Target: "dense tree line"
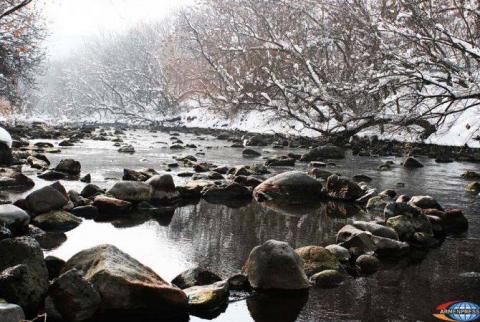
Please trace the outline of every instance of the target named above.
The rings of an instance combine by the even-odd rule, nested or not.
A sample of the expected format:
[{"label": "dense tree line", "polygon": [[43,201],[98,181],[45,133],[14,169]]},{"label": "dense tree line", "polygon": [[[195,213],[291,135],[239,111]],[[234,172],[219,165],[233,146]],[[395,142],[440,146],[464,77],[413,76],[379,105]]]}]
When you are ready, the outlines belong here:
[{"label": "dense tree line", "polygon": [[42,40],[45,38],[45,29],[40,10],[31,0],[2,0],[0,3],[0,113],[11,113],[14,107],[20,108],[29,102],[25,98],[34,86],[37,73],[44,56],[44,52],[41,45]]},{"label": "dense tree line", "polygon": [[173,115],[186,106],[202,105],[223,113],[247,113],[251,111],[269,111],[277,119],[293,121],[320,134],[347,138],[363,130],[377,127],[381,130],[408,129],[427,137],[463,113],[478,108],[480,103],[480,3],[476,0],[261,0],[203,0],[179,13],[176,18],[160,24],[139,26],[125,34],[106,36],[93,42],[81,52],[55,67],[59,86],[54,96],[59,109],[141,121],[153,120]]}]

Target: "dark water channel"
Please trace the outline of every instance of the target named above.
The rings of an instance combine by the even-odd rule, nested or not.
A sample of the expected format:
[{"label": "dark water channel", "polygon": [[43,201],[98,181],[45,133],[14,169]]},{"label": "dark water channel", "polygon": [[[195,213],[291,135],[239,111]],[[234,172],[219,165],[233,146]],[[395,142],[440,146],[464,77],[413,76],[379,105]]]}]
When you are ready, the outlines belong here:
[{"label": "dark water channel", "polygon": [[[397,165],[392,171],[380,172],[375,169],[382,161],[393,160],[398,164],[400,160],[385,158],[355,157],[349,156],[326,169],[350,177],[354,174],[365,174],[373,178],[371,185],[381,190],[393,187],[397,192],[413,195],[431,195],[447,208],[463,208],[471,226],[466,234],[448,238],[440,247],[395,263],[388,264],[373,276],[348,279],[342,286],[332,289],[311,289],[308,297],[255,297],[231,303],[225,312],[217,317],[216,321],[433,321],[432,312],[438,304],[461,299],[480,302],[480,197],[464,192],[466,182],[459,176],[466,170],[480,171],[480,164],[462,163],[438,164],[428,159],[420,159],[426,167],[416,170],[406,170]],[[113,244],[153,269],[164,279],[170,280],[184,270],[200,264],[226,277],[239,272],[251,249],[269,239],[285,240],[293,247],[312,245],[328,245],[334,241],[336,233],[342,226],[355,218],[369,218],[368,216],[339,204],[325,204],[309,209],[271,209],[255,202],[235,209],[202,201],[198,204],[175,209],[172,217],[162,220],[143,218],[126,222],[100,223],[86,220],[77,228],[67,233],[67,239],[60,247],[44,252],[67,259],[82,249],[105,243]],[[229,166],[262,162],[262,159],[243,159],[241,149],[228,147],[229,142],[206,137],[201,140],[190,134],[181,134],[180,139],[186,143],[195,143],[199,148],[175,153],[168,149],[169,134],[130,131],[125,141],[133,144],[137,152],[131,155],[118,153],[110,141],[85,141],[73,147],[63,149],[62,153],[48,155],[54,165],[62,158],[74,158],[82,163],[82,174],[91,173],[94,184],[107,188],[111,186],[114,178],[121,179],[123,168],[140,169],[153,168],[160,172],[172,161],[172,155],[194,154],[202,150],[206,155],[196,156],[201,160]],[[263,155],[285,154],[289,152],[303,153],[303,150],[275,150],[263,147]],[[69,189],[81,190],[83,183],[65,181],[64,185]],[[173,175],[177,185],[187,180]],[[37,188],[48,183],[35,178]],[[296,169],[306,169],[306,164],[299,163]],[[180,167],[172,172],[192,170]],[[398,182],[405,183],[403,188],[396,188]],[[36,173],[29,169],[24,169],[34,177]],[[201,320],[192,316],[192,321]]]}]

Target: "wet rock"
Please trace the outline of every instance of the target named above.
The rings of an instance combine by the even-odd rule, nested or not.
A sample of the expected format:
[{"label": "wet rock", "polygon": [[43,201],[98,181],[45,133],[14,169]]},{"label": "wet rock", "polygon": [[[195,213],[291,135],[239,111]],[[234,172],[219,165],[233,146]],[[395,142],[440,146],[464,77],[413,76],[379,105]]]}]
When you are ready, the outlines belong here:
[{"label": "wet rock", "polygon": [[358,221],[354,221],[352,225],[355,227],[364,231],[367,231],[373,234],[373,235],[392,239],[396,240],[400,239],[399,238],[395,230],[389,227],[381,225],[377,223],[373,222]]},{"label": "wet rock", "polygon": [[135,148],[131,145],[127,145],[120,147],[118,150],[118,152],[123,153],[128,153],[132,154],[135,153]]},{"label": "wet rock", "polygon": [[177,176],[180,177],[191,177],[195,174],[192,172],[184,172],[186,171],[177,173]]},{"label": "wet rock", "polygon": [[194,180],[223,180],[224,178],[222,174],[212,171],[210,171],[206,173],[198,173],[193,175],[192,178]]},{"label": "wet rock", "polygon": [[104,190],[97,186],[98,185],[91,184],[87,184],[82,190],[80,194],[83,198],[92,198],[98,195],[100,195],[104,194]]},{"label": "wet rock", "polygon": [[13,157],[11,148],[3,142],[0,142],[0,166],[9,166],[11,165],[13,161]]},{"label": "wet rock", "polygon": [[146,183],[150,185],[152,189],[152,199],[157,202],[164,203],[170,203],[177,200],[180,196],[176,189],[174,181],[172,176],[168,174],[162,175],[157,175],[149,179]]},{"label": "wet rock", "polygon": [[25,320],[25,315],[22,308],[19,306],[14,304],[4,303],[0,303],[0,313],[1,321],[4,322],[17,322]]},{"label": "wet rock", "polygon": [[179,143],[175,144],[172,144],[170,147],[171,150],[181,150],[185,149],[185,147]]},{"label": "wet rock", "polygon": [[335,287],[339,285],[345,280],[345,275],[336,270],[332,270],[330,269],[328,270],[324,270],[313,275],[310,279],[313,285],[326,288]]},{"label": "wet rock", "polygon": [[35,185],[32,179],[29,178],[20,172],[15,170],[9,169],[0,169],[0,188],[3,190],[26,190],[31,189]]},{"label": "wet rock", "polygon": [[382,195],[378,195],[380,196],[376,196],[369,198],[366,207],[367,210],[372,211],[379,211],[383,212],[385,208],[385,206],[389,203],[394,201],[388,196]]},{"label": "wet rock", "polygon": [[321,161],[327,159],[345,159],[345,152],[342,148],[332,145],[326,145],[324,146],[316,147],[303,155],[300,161]]},{"label": "wet rock", "polygon": [[467,179],[480,179],[480,173],[473,171],[465,171],[461,176],[462,178]]},{"label": "wet rock", "polygon": [[243,157],[248,157],[246,158],[253,157],[257,157],[261,156],[261,153],[252,149],[244,149],[242,152]]},{"label": "wet rock", "polygon": [[[443,234],[456,233],[460,233],[468,230],[468,221],[462,211],[458,209],[450,209],[445,211],[441,211],[434,209],[428,209],[424,210],[424,214],[428,216],[432,223],[431,217],[435,217],[437,218],[436,222],[441,226],[441,231]],[[433,228],[433,222],[432,225]]]},{"label": "wet rock", "polygon": [[388,190],[385,190],[379,193],[379,196],[383,197],[387,197],[392,199],[396,197],[397,195],[396,191],[395,191],[391,189],[386,189]]},{"label": "wet rock", "polygon": [[94,316],[100,306],[102,300],[99,293],[91,283],[84,278],[79,270],[73,269],[64,273],[52,282],[48,290],[48,296],[46,299],[46,311],[49,316],[54,316],[59,315],[63,321],[70,321],[72,322],[88,320]]},{"label": "wet rock", "polygon": [[381,266],[381,264],[380,260],[376,257],[372,255],[369,255],[365,254],[367,255],[362,255],[358,257],[355,263],[360,272],[364,274],[372,274],[379,270]]},{"label": "wet rock", "polygon": [[241,291],[249,291],[251,290],[251,286],[246,275],[242,274],[238,274],[231,276],[228,280],[228,282],[230,290]]},{"label": "wet rock", "polygon": [[123,175],[122,180],[127,181],[138,181],[142,182],[146,181],[152,177],[152,175],[143,171],[138,171],[130,169],[124,169],[123,171]]},{"label": "wet rock", "polygon": [[82,220],[74,215],[68,212],[60,210],[56,210],[58,211],[53,211],[36,216],[32,221],[34,225],[46,231],[62,232],[66,232],[71,230],[75,228],[81,224]]},{"label": "wet rock", "polygon": [[352,225],[348,224],[344,226],[337,232],[336,238],[336,242],[338,243],[343,242],[351,238],[352,237],[365,232],[365,231],[354,226]]},{"label": "wet rock", "polygon": [[358,182],[371,182],[373,179],[370,177],[366,175],[361,175],[362,174],[358,175],[355,175],[352,177],[353,181]]},{"label": "wet rock", "polygon": [[91,174],[87,174],[79,179],[81,180],[79,181],[86,183],[90,183],[91,181]]},{"label": "wet rock", "polygon": [[20,238],[7,239],[0,242],[0,298],[3,298],[9,302],[20,305],[28,316],[36,312],[42,303],[48,287],[48,272],[43,257],[43,252],[37,241],[29,237],[18,237]]},{"label": "wet rock", "polygon": [[422,163],[413,157],[408,157],[403,163],[403,167],[411,169],[416,168],[423,168],[424,166]]},{"label": "wet rock", "polygon": [[253,189],[255,188],[263,182],[263,180],[257,178],[252,176],[236,176],[233,181],[241,185],[252,188]]},{"label": "wet rock", "polygon": [[218,275],[205,269],[197,267],[185,271],[174,278],[171,283],[181,289],[191,288],[189,287],[198,286],[208,285],[223,280]]},{"label": "wet rock", "polygon": [[8,238],[12,238],[13,237],[12,233],[9,229],[5,227],[0,225],[0,241]]},{"label": "wet rock", "polygon": [[304,271],[307,276],[311,276],[321,271],[330,269],[333,270],[337,270],[340,268],[340,264],[336,256],[323,247],[319,246],[304,246],[306,247],[299,248],[295,250],[298,255],[303,259],[304,265]]},{"label": "wet rock", "polygon": [[54,145],[52,143],[46,142],[36,142],[34,145],[34,147],[41,148],[54,148]]},{"label": "wet rock", "polygon": [[136,313],[138,318],[144,315],[154,316],[163,314],[184,316],[187,310],[187,296],[183,291],[167,283],[152,270],[112,245],[101,245],[80,252],[67,261],[64,270],[77,269],[82,272],[82,276],[94,286],[100,294],[102,301],[99,309],[106,314],[115,314],[119,315]]},{"label": "wet rock", "polygon": [[290,203],[302,203],[306,201],[314,201],[324,197],[322,190],[322,184],[318,181],[314,179],[302,172],[296,171],[291,171],[289,172],[285,172],[268,179],[254,189],[253,195],[257,201],[274,200],[281,200]]},{"label": "wet rock", "polygon": [[69,190],[71,191],[68,191],[68,198],[71,200],[75,207],[88,205],[90,202],[90,200],[83,197],[77,192],[73,190]]},{"label": "wet rock", "polygon": [[466,185],[465,190],[469,192],[478,193],[480,193],[480,182],[476,181],[474,182],[472,182]]},{"label": "wet rock", "polygon": [[380,257],[398,257],[403,255],[409,251],[410,247],[408,243],[399,241],[394,239],[376,236],[372,236],[372,239],[375,245],[375,254]]},{"label": "wet rock", "polygon": [[94,206],[90,205],[86,205],[88,206],[80,206],[73,208],[73,209],[69,211],[74,215],[81,218],[92,219],[94,219],[98,217],[99,213],[98,208]]},{"label": "wet rock", "polygon": [[48,256],[46,257],[45,258],[45,263],[48,271],[49,279],[50,280],[52,280],[58,277],[61,273],[65,264],[65,261],[57,257],[53,256]]},{"label": "wet rock", "polygon": [[434,209],[443,210],[442,206],[433,198],[430,196],[412,196],[409,201],[410,204],[419,208],[424,209]]},{"label": "wet rock", "polygon": [[68,202],[67,198],[60,192],[52,186],[46,186],[42,188],[32,192],[25,198],[28,204],[28,207],[33,213],[38,214],[46,213],[55,210],[59,210],[66,206]]},{"label": "wet rock", "polygon": [[233,168],[229,170],[228,174],[230,174],[235,177],[236,176],[241,176],[239,175],[245,176],[249,176],[254,174],[254,170],[253,172],[249,167],[242,165],[238,166],[236,166]]},{"label": "wet rock", "polygon": [[48,166],[47,162],[44,161],[37,158],[33,156],[29,156],[27,159],[27,162],[32,168],[42,170],[48,169],[49,164]]},{"label": "wet rock", "polygon": [[93,206],[97,208],[99,213],[99,217],[106,215],[123,215],[130,212],[132,208],[132,204],[130,202],[114,198],[103,196],[98,196],[94,198]]},{"label": "wet rock", "polygon": [[268,144],[269,143],[267,138],[259,134],[257,135],[253,135],[255,136],[248,138],[250,139],[245,140],[244,145],[247,146],[267,146]]},{"label": "wet rock", "polygon": [[148,201],[152,198],[152,190],[150,185],[142,182],[126,181],[122,181],[114,184],[114,186],[106,193],[116,198],[122,200],[133,202]]},{"label": "wet rock", "polygon": [[384,216],[385,220],[387,220],[392,217],[400,215],[406,215],[409,217],[417,216],[417,215],[421,214],[421,212],[420,208],[415,207],[409,204],[401,202],[394,202],[386,205],[384,211]]},{"label": "wet rock", "polygon": [[225,281],[221,281],[210,285],[198,286],[191,287],[184,290],[188,298],[189,309],[191,314],[206,318],[210,317],[214,317],[225,310],[228,303],[229,291],[228,283]]},{"label": "wet rock", "polygon": [[325,247],[326,251],[327,250],[334,255],[335,255],[340,262],[346,262],[350,260],[351,256],[348,250],[348,249],[336,244],[332,244]]},{"label": "wet rock", "polygon": [[359,185],[345,178],[339,177],[336,175],[331,175],[327,180],[326,185],[326,189],[329,196],[333,198],[349,201],[354,201],[366,194],[365,191],[361,189]]},{"label": "wet rock", "polygon": [[287,243],[273,240],[269,240],[259,246],[257,246],[251,251],[247,262],[245,266],[245,270],[251,285],[254,289],[269,290],[283,290],[288,291],[308,289],[309,283],[305,274],[303,266],[303,262],[301,258]]},{"label": "wet rock", "polygon": [[0,205],[0,226],[4,226],[12,233],[17,235],[22,233],[26,231],[30,222],[30,216],[22,209],[13,205],[8,204],[4,205]]},{"label": "wet rock", "polygon": [[55,170],[47,170],[37,176],[40,177],[38,178],[49,181],[62,180],[68,179],[68,175],[66,173],[57,171]]},{"label": "wet rock", "polygon": [[202,197],[206,200],[210,202],[223,201],[227,200],[242,199],[246,199],[251,198],[252,194],[251,190],[235,182],[226,183],[219,185],[212,185],[204,188],[201,193]]},{"label": "wet rock", "polygon": [[[398,235],[400,240],[407,241],[411,240],[413,236],[416,231],[425,231],[433,233],[430,222],[426,216],[424,221],[414,220],[414,218],[422,218],[419,216],[415,217],[411,217],[404,215],[399,215],[397,216],[391,217],[386,221],[387,225],[391,227],[396,231]],[[422,229],[421,224],[427,228]]]},{"label": "wet rock", "polygon": [[296,159],[285,157],[278,157],[276,158],[270,158],[265,161],[265,166],[270,167],[294,167],[296,162]]},{"label": "wet rock", "polygon": [[325,180],[332,175],[333,175],[333,173],[329,171],[318,168],[310,168],[308,172],[309,175],[314,177],[316,178],[320,178]]},{"label": "wet rock", "polygon": [[72,159],[64,159],[59,162],[59,163],[55,168],[56,171],[62,172],[66,173],[70,175],[77,176],[80,174],[81,170],[81,166],[80,162],[77,161]]},{"label": "wet rock", "polygon": [[74,146],[74,143],[70,140],[64,140],[60,142],[59,141],[58,146],[63,147],[69,147]]}]

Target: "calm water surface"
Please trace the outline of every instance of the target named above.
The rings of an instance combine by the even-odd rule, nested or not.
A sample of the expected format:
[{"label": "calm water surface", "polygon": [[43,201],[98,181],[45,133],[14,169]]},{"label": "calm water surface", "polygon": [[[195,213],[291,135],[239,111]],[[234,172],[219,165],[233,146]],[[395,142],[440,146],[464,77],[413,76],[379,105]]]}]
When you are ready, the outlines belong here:
[{"label": "calm water surface", "polygon": [[[447,208],[463,208],[470,223],[469,231],[465,235],[448,238],[440,247],[394,263],[387,263],[381,271],[370,277],[352,278],[336,289],[311,289],[308,297],[276,298],[259,296],[231,303],[225,312],[214,321],[433,321],[432,312],[436,306],[447,301],[463,299],[480,302],[480,197],[464,192],[465,181],[459,177],[466,170],[480,171],[480,165],[471,163],[436,164],[433,160],[421,159],[426,167],[409,171],[398,166],[391,171],[380,172],[375,169],[382,161],[391,160],[401,162],[392,158],[349,157],[326,169],[344,175],[365,174],[375,179],[370,184],[379,189],[394,188],[397,192],[414,195],[431,195]],[[312,245],[327,245],[333,242],[338,229],[353,219],[369,219],[366,215],[344,205],[324,204],[312,209],[271,209],[254,202],[239,208],[231,208],[202,201],[198,204],[175,209],[171,215],[161,219],[141,218],[102,224],[87,219],[77,228],[67,233],[67,240],[56,249],[46,250],[46,254],[68,259],[80,250],[104,243],[114,244],[154,270],[166,280],[170,280],[182,271],[200,264],[226,278],[240,270],[251,249],[269,239],[287,241],[293,247]],[[192,134],[181,134],[180,139],[186,143],[195,143],[199,148],[175,152],[168,150],[169,134],[129,131],[124,141],[134,145],[137,152],[131,155],[118,153],[112,143],[107,141],[84,141],[75,147],[63,148],[62,154],[48,154],[53,166],[62,158],[74,158],[82,163],[82,174],[91,173],[94,184],[107,188],[122,176],[124,168],[136,169],[153,168],[160,172],[173,160],[173,155],[195,154],[200,151],[206,153],[197,158],[219,165],[233,165],[259,163],[262,159],[242,159],[241,149],[228,147],[230,142],[216,140],[207,136],[202,140]],[[291,153],[303,153],[298,149],[274,150],[270,148],[262,148],[264,156]],[[81,191],[84,183],[64,181],[66,188]],[[177,185],[189,180],[175,176],[175,172],[192,170],[180,167],[172,172]],[[37,188],[50,183],[35,178]],[[405,183],[404,188],[395,188],[398,182]],[[25,172],[33,176],[37,173],[26,168]],[[299,163],[296,169],[306,169],[306,165]],[[191,321],[200,321],[195,316]]]}]

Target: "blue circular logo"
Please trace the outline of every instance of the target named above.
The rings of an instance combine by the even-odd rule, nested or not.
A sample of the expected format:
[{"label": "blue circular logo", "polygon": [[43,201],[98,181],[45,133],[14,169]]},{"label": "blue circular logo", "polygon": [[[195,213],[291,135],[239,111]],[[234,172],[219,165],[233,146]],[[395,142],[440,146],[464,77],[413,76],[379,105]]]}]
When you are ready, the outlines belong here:
[{"label": "blue circular logo", "polygon": [[480,307],[478,304],[471,302],[458,302],[449,307],[447,311],[452,312],[447,314],[450,318],[459,321],[474,321],[480,318]]}]

